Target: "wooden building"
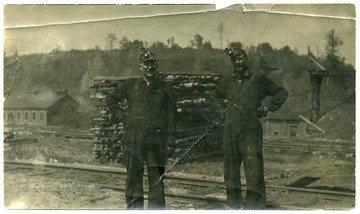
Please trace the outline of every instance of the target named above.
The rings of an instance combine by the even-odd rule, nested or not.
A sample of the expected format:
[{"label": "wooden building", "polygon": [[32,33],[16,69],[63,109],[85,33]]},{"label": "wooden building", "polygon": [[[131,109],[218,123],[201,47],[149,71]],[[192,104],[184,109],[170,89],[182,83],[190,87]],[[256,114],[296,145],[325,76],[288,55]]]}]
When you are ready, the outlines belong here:
[{"label": "wooden building", "polygon": [[281,109],[278,111],[273,113],[269,113],[265,119],[263,124],[264,138],[267,139],[274,140],[279,139],[283,140],[294,139],[299,139],[309,137],[309,125],[311,126],[307,120],[309,112],[290,111],[286,109]]},{"label": "wooden building", "polygon": [[4,103],[4,124],[6,125],[10,124],[19,125],[62,125],[58,123],[58,118],[65,116],[67,112],[74,110],[79,104],[64,90],[55,93],[51,92],[38,92],[23,94],[12,94],[8,97],[6,99]]}]

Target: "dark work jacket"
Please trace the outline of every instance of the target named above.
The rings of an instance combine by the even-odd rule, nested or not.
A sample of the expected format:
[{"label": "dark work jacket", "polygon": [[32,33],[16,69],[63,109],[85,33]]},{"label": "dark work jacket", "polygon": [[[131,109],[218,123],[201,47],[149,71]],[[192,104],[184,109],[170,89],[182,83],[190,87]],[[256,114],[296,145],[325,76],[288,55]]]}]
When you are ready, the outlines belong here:
[{"label": "dark work jacket", "polygon": [[[229,124],[237,124],[241,130],[248,129],[257,129],[261,130],[261,124],[259,120],[262,113],[259,109],[263,109],[263,106],[267,106],[271,112],[278,110],[286,100],[288,96],[288,92],[282,87],[275,83],[264,74],[252,73],[248,71],[239,79],[232,76],[227,76],[221,80],[215,92],[215,98],[219,99],[227,100],[224,113],[224,125]],[[268,96],[269,98],[264,104],[263,102]]]},{"label": "dark work jacket", "polygon": [[[173,139],[176,129],[175,124],[176,104],[172,88],[170,84],[166,82],[160,77],[159,81],[153,83],[148,86],[143,78],[137,79],[131,79],[125,82],[115,89],[114,92],[108,95],[106,100],[110,113],[116,116],[120,110],[118,103],[119,102],[126,98],[128,101],[128,106],[124,137],[123,138],[128,151],[134,154],[144,153],[141,139],[153,139],[157,142],[150,142],[163,150],[166,146],[166,143],[174,143],[173,141],[167,142],[167,139]],[[155,140],[160,138],[164,140]]]}]

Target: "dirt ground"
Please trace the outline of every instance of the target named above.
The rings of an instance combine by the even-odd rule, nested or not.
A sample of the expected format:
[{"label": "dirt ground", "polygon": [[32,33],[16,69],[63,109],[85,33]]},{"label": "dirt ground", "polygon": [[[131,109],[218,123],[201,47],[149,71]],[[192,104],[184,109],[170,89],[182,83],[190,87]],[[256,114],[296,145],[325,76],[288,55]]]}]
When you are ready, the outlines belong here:
[{"label": "dirt ground", "polygon": [[[266,184],[276,186],[285,186],[290,185],[302,179],[315,179],[306,186],[323,189],[334,190],[355,191],[355,154],[342,154],[311,152],[304,153],[300,152],[291,152],[268,150],[264,149],[265,174]],[[70,193],[61,190],[48,192],[44,191],[36,191],[38,189],[42,190],[58,188],[68,189],[71,188],[84,188],[88,190],[95,190],[96,186],[86,185],[78,186],[78,184],[72,183],[67,180],[51,182],[40,181],[33,177],[20,177],[15,174],[4,172],[4,178],[5,184],[4,188],[5,192],[5,207],[10,208],[41,209],[123,209],[124,207],[124,197],[118,192],[102,192],[94,197],[93,191],[86,191]],[[123,164],[115,163],[101,164],[93,159],[92,151],[93,143],[89,140],[66,139],[61,137],[43,136],[38,136],[38,143],[13,145],[5,148],[4,157],[4,161],[18,160],[36,162],[46,162],[99,165],[104,165],[114,167],[123,167]],[[177,160],[170,160],[168,163],[167,172],[179,175],[188,175],[195,177],[204,179],[223,180],[223,164],[220,157],[209,160],[199,160],[194,162],[188,163],[175,164]],[[35,191],[22,191],[21,188],[29,188]],[[116,179],[113,184],[116,185]]]}]

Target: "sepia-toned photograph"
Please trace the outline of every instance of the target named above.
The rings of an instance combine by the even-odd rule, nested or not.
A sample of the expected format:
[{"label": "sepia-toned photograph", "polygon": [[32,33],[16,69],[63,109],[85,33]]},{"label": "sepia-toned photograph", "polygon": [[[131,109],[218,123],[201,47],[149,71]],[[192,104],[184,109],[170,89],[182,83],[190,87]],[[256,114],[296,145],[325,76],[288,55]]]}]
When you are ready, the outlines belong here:
[{"label": "sepia-toned photograph", "polygon": [[354,4],[233,4],[222,7],[212,4],[27,4],[3,4],[3,197],[3,209],[8,210],[275,210],[288,211],[323,210],[352,211],[356,208],[355,137],[356,8]]}]

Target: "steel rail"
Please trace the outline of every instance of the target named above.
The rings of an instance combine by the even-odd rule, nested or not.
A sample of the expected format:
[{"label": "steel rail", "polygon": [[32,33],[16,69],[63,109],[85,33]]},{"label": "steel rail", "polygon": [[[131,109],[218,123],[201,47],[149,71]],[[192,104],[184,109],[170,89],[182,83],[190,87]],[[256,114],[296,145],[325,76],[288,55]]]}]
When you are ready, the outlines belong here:
[{"label": "steel rail", "polygon": [[[42,167],[75,170],[92,172],[99,173],[126,175],[126,170],[121,168],[108,167],[88,165],[60,164],[62,163],[37,163],[18,161],[4,161],[4,165],[15,165],[26,168]],[[328,190],[322,190],[306,188],[279,186],[267,185],[266,188],[275,191],[275,190],[282,191],[305,193],[323,195],[330,195],[348,197],[355,197],[355,193],[349,192],[344,192]],[[211,180],[197,179],[189,177],[182,176],[180,177],[172,175],[165,175],[165,179],[178,183],[194,185],[199,186],[218,186],[223,187],[226,185],[221,181]]]},{"label": "steel rail", "polygon": [[[355,151],[355,144],[347,142],[326,142],[328,141],[322,142],[323,141],[317,142],[308,142],[308,140],[303,140],[296,139],[292,140],[265,140],[263,146],[270,148],[277,148],[287,150],[313,150],[327,152],[339,152],[339,150],[353,152]],[[91,132],[61,131],[34,131],[40,134],[51,134],[57,136],[62,136],[66,138],[70,138],[88,140],[92,140],[96,135]],[[177,146],[182,147],[181,144],[192,140],[198,137],[198,135],[189,136],[175,140],[179,145]]]}]

